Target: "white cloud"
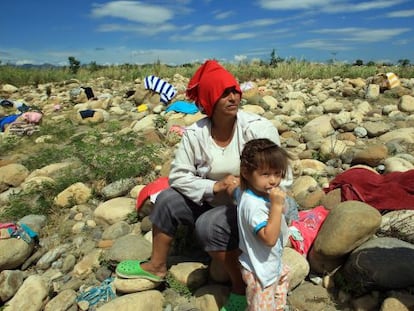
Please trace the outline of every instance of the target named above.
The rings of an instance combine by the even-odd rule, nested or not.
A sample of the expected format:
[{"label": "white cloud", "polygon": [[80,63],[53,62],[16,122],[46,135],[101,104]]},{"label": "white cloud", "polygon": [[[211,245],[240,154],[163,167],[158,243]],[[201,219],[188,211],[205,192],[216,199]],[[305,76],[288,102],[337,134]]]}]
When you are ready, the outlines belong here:
[{"label": "white cloud", "polygon": [[162,24],[172,19],[174,15],[174,11],[170,10],[163,6],[158,6],[145,4],[139,1],[113,1],[100,5],[96,5],[92,10],[92,16],[100,18],[108,17],[112,17],[124,19],[139,23],[152,25],[157,24]]},{"label": "white cloud", "polygon": [[307,40],[293,45],[293,47],[300,48],[309,48],[318,50],[333,51],[344,51],[353,49],[349,46],[343,45],[338,44],[338,42],[334,41],[315,39],[316,40]]},{"label": "white cloud", "polygon": [[[201,42],[205,41],[222,40],[238,40],[257,37],[261,35],[261,30],[257,29],[258,28],[270,26],[281,22],[275,19],[257,19],[237,24],[218,25],[208,24],[201,25],[194,27],[192,32],[185,35],[174,35],[169,38],[175,41],[194,41]],[[246,29],[249,31],[240,32],[244,29]]]},{"label": "white cloud", "polygon": [[404,17],[402,18],[409,17],[413,17],[414,15],[414,10],[405,10],[403,11],[397,11],[391,12],[386,15],[388,17]]},{"label": "white cloud", "polygon": [[235,14],[235,12],[234,11],[230,11],[222,12],[221,11],[215,15],[215,18],[218,19],[225,19]]},{"label": "white cloud", "polygon": [[342,35],[345,36],[338,39],[346,41],[373,42],[378,42],[390,40],[394,37],[411,30],[408,28],[384,29],[369,29],[365,28],[349,27],[350,28],[326,29],[322,29],[313,31],[314,33],[338,35]]},{"label": "white cloud", "polygon": [[177,30],[177,27],[171,24],[166,23],[162,25],[158,25],[155,27],[145,27],[141,25],[131,24],[103,24],[98,27],[97,31],[104,32],[117,32],[115,31],[124,32],[129,32],[138,34],[146,36],[151,36],[159,33],[168,32],[172,32]]},{"label": "white cloud", "polygon": [[322,7],[328,5],[333,1],[329,0],[304,0],[300,1],[284,0],[262,0],[258,2],[260,6],[265,9],[280,10],[297,10],[313,8]]},{"label": "white cloud", "polygon": [[14,63],[17,65],[32,64],[41,64],[32,59],[20,59],[22,60],[18,60]]},{"label": "white cloud", "polygon": [[300,1],[282,0],[262,0],[258,2],[260,6],[265,9],[276,10],[307,10],[311,9],[324,12],[332,13],[355,12],[387,8],[392,7],[403,2],[403,0],[391,0],[373,1],[369,1],[357,3],[352,2],[348,0],[304,0]]},{"label": "white cloud", "polygon": [[382,1],[375,1],[356,3],[342,3],[333,5],[321,9],[324,11],[330,13],[357,12],[368,11],[380,9],[389,8],[395,6],[403,1],[397,0],[384,0]]},{"label": "white cloud", "polygon": [[232,35],[229,39],[232,40],[240,40],[254,38],[258,35],[257,34],[252,32],[252,33],[245,32],[243,33],[236,33]]},{"label": "white cloud", "polygon": [[247,58],[247,56],[245,55],[235,55],[234,58],[235,61],[238,62],[242,62],[246,60]]}]

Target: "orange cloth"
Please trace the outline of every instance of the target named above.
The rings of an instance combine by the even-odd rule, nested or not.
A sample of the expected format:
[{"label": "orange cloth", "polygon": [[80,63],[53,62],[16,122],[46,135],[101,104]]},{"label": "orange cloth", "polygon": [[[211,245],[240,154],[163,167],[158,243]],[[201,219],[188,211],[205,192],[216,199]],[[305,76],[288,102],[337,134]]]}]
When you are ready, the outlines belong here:
[{"label": "orange cloth", "polygon": [[203,65],[199,67],[189,82],[186,92],[187,97],[202,107],[207,116],[211,117],[215,105],[227,88],[235,87],[236,91],[242,94],[242,92],[238,83],[234,76],[223,67],[215,60],[207,60]]}]

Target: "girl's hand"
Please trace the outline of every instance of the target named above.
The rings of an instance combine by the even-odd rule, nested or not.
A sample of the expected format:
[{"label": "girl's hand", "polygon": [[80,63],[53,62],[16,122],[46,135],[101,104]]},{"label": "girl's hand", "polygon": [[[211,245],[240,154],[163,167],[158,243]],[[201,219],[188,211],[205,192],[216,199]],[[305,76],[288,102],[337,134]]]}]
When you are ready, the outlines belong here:
[{"label": "girl's hand", "polygon": [[279,205],[283,207],[285,202],[286,194],[280,187],[274,187],[276,188],[272,188],[269,193],[269,198],[272,206],[275,205]]}]

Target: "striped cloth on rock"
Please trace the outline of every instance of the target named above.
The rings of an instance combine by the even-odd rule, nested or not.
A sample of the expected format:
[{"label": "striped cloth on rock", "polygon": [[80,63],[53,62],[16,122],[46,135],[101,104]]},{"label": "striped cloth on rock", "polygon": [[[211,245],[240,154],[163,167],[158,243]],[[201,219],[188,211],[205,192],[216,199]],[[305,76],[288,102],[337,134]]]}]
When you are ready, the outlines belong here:
[{"label": "striped cloth on rock", "polygon": [[177,93],[177,89],[172,85],[164,80],[156,76],[151,75],[146,77],[145,76],[144,83],[145,89],[154,91],[155,92],[160,94],[160,101],[164,103],[164,104],[168,104],[176,94]]}]

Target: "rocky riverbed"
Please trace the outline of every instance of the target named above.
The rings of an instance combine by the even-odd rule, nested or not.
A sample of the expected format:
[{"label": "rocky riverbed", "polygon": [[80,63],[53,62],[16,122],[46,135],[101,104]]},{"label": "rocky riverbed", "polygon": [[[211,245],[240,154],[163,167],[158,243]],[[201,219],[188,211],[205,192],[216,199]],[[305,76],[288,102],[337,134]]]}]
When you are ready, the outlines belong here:
[{"label": "rocky riverbed", "polygon": [[[6,237],[3,230],[0,241],[0,302],[4,310],[71,310],[201,310],[218,310],[224,303],[229,292],[228,278],[221,268],[197,248],[191,233],[184,228],[169,256],[169,277],[162,283],[140,280],[117,278],[114,272],[117,263],[125,259],[148,259],[151,254],[151,225],[146,215],[152,204],[149,196],[137,219],[131,220],[139,193],[150,182],[167,175],[181,130],[203,116],[199,111],[188,113],[159,104],[158,95],[144,96],[141,78],[128,84],[102,77],[84,84],[74,80],[35,86],[16,87],[11,85],[0,85],[0,96],[13,104],[0,106],[0,117],[16,113],[21,104],[41,110],[43,114],[42,121],[30,132],[14,132],[7,127],[0,135],[0,212],[5,212],[16,194],[53,182],[67,169],[83,171],[82,162],[75,158],[29,169],[22,163],[38,150],[47,147],[60,148],[69,142],[55,140],[62,122],[69,120],[76,130],[71,138],[87,133],[85,141],[99,140],[99,144],[110,145],[121,135],[160,146],[159,154],[163,160],[144,176],[133,176],[108,183],[98,179],[87,183],[77,181],[52,198],[55,212],[51,215],[29,214],[17,220],[20,230],[23,223],[38,235],[31,238],[24,229],[18,236]],[[243,82],[242,109],[262,115],[272,121],[279,131],[282,144],[292,156],[294,182],[291,191],[301,210],[311,210],[320,205],[330,211],[305,257],[291,246],[285,248],[284,259],[291,268],[290,277],[289,310],[372,310],[393,311],[414,310],[414,201],[405,208],[397,209],[393,206],[383,209],[358,200],[341,201],[341,189],[326,191],[333,179],[347,171],[359,168],[383,176],[396,172],[411,172],[414,168],[414,79],[401,79],[401,86],[385,90],[372,79],[346,79],[335,77],[330,79],[285,81],[281,79],[267,79]],[[179,91],[173,102],[186,100],[184,93],[189,78],[177,75],[168,79]],[[93,90],[95,96],[89,99],[85,91],[85,84]],[[90,129],[100,132],[103,136],[92,136]],[[47,134],[43,128],[56,129]],[[6,148],[12,138],[13,148]],[[110,128],[111,122],[121,126]],[[3,219],[2,225],[11,220]]]}]

